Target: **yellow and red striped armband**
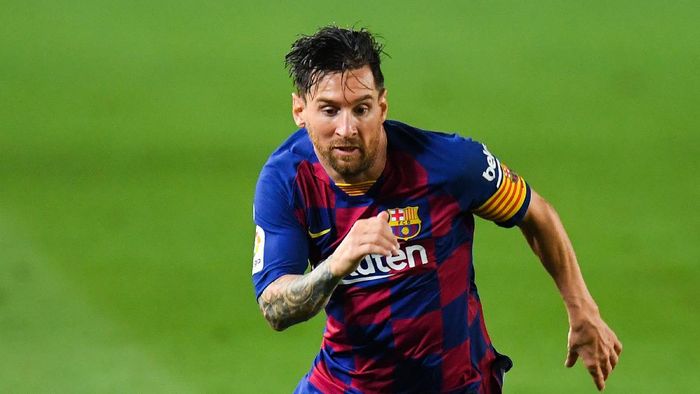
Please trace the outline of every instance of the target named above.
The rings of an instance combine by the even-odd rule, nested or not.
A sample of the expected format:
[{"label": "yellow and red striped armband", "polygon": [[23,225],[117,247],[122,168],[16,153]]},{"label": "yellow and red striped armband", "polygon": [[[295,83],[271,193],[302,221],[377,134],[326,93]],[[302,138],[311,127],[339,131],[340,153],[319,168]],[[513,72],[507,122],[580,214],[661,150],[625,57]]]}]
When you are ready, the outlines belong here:
[{"label": "yellow and red striped armband", "polygon": [[496,192],[485,202],[474,211],[475,214],[485,219],[497,222],[504,222],[510,219],[519,211],[526,199],[527,193],[527,185],[523,178],[519,176],[508,168],[505,164],[500,163],[503,176],[502,181]]}]

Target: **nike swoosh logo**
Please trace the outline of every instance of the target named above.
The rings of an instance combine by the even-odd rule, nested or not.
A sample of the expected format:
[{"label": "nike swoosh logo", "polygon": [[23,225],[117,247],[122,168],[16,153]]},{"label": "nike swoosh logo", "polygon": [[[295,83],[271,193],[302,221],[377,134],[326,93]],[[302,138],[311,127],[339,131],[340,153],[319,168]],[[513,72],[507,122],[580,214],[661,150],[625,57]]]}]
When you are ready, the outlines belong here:
[{"label": "nike swoosh logo", "polygon": [[316,233],[311,232],[311,230],[308,230],[308,233],[311,237],[313,239],[320,237],[330,232],[331,230],[331,228],[327,228],[329,229],[326,229]]}]

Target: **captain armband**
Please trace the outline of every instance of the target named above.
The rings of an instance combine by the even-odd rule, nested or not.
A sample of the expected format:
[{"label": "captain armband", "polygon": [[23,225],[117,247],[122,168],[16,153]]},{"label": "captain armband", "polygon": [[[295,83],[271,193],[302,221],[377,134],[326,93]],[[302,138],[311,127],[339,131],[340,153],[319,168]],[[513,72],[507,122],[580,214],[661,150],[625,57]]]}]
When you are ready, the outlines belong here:
[{"label": "captain armband", "polygon": [[502,172],[502,178],[497,190],[489,199],[480,206],[474,210],[474,213],[484,219],[496,222],[504,222],[512,218],[519,211],[526,199],[527,193],[527,185],[523,178],[519,176],[508,168],[505,164],[499,162]]}]

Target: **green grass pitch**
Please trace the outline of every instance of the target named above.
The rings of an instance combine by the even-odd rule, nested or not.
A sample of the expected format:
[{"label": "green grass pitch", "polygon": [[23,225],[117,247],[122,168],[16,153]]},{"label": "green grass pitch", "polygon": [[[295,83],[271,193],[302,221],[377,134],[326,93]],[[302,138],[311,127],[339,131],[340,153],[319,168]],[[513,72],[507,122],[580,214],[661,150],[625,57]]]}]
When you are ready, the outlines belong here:
[{"label": "green grass pitch", "polygon": [[[368,27],[382,35],[390,57],[383,63],[392,118],[433,130],[455,131],[482,141],[556,206],[572,237],[586,280],[602,311],[625,345],[621,361],[608,383],[607,393],[684,393],[700,387],[694,367],[700,364],[697,340],[700,249],[698,245],[698,183],[700,80],[700,8],[693,2],[627,1],[581,3],[546,1],[349,2],[142,2],[3,1],[0,14],[0,392],[144,393],[289,393],[310,365],[322,338],[323,316],[279,334],[269,329],[257,308],[250,278],[254,228],[250,215],[256,175],[269,154],[294,128],[290,111],[292,88],[281,61],[294,38],[331,22]],[[557,291],[516,230],[504,230],[480,220],[476,230],[475,265],[487,323],[496,348],[515,359],[505,382],[510,393],[590,393],[595,389],[583,367],[564,369],[567,322]]]}]

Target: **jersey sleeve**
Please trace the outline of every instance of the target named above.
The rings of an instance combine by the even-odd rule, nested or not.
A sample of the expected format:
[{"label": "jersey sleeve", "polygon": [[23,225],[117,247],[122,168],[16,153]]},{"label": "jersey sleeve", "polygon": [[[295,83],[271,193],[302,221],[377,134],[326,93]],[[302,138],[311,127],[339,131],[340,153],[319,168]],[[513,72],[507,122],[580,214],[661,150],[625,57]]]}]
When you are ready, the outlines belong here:
[{"label": "jersey sleeve", "polygon": [[501,227],[512,227],[520,222],[525,215],[529,205],[531,192],[530,188],[526,181],[498,159],[489,151],[485,145],[475,141],[469,140],[467,147],[467,167],[470,190],[471,190],[470,208],[473,213],[482,218],[494,222]]},{"label": "jersey sleeve", "polygon": [[304,274],[308,264],[308,242],[304,228],[296,216],[292,195],[292,185],[287,185],[272,168],[264,168],[258,180],[254,197],[253,214],[256,227],[252,276],[257,299],[268,285],[281,276],[288,274]]}]

